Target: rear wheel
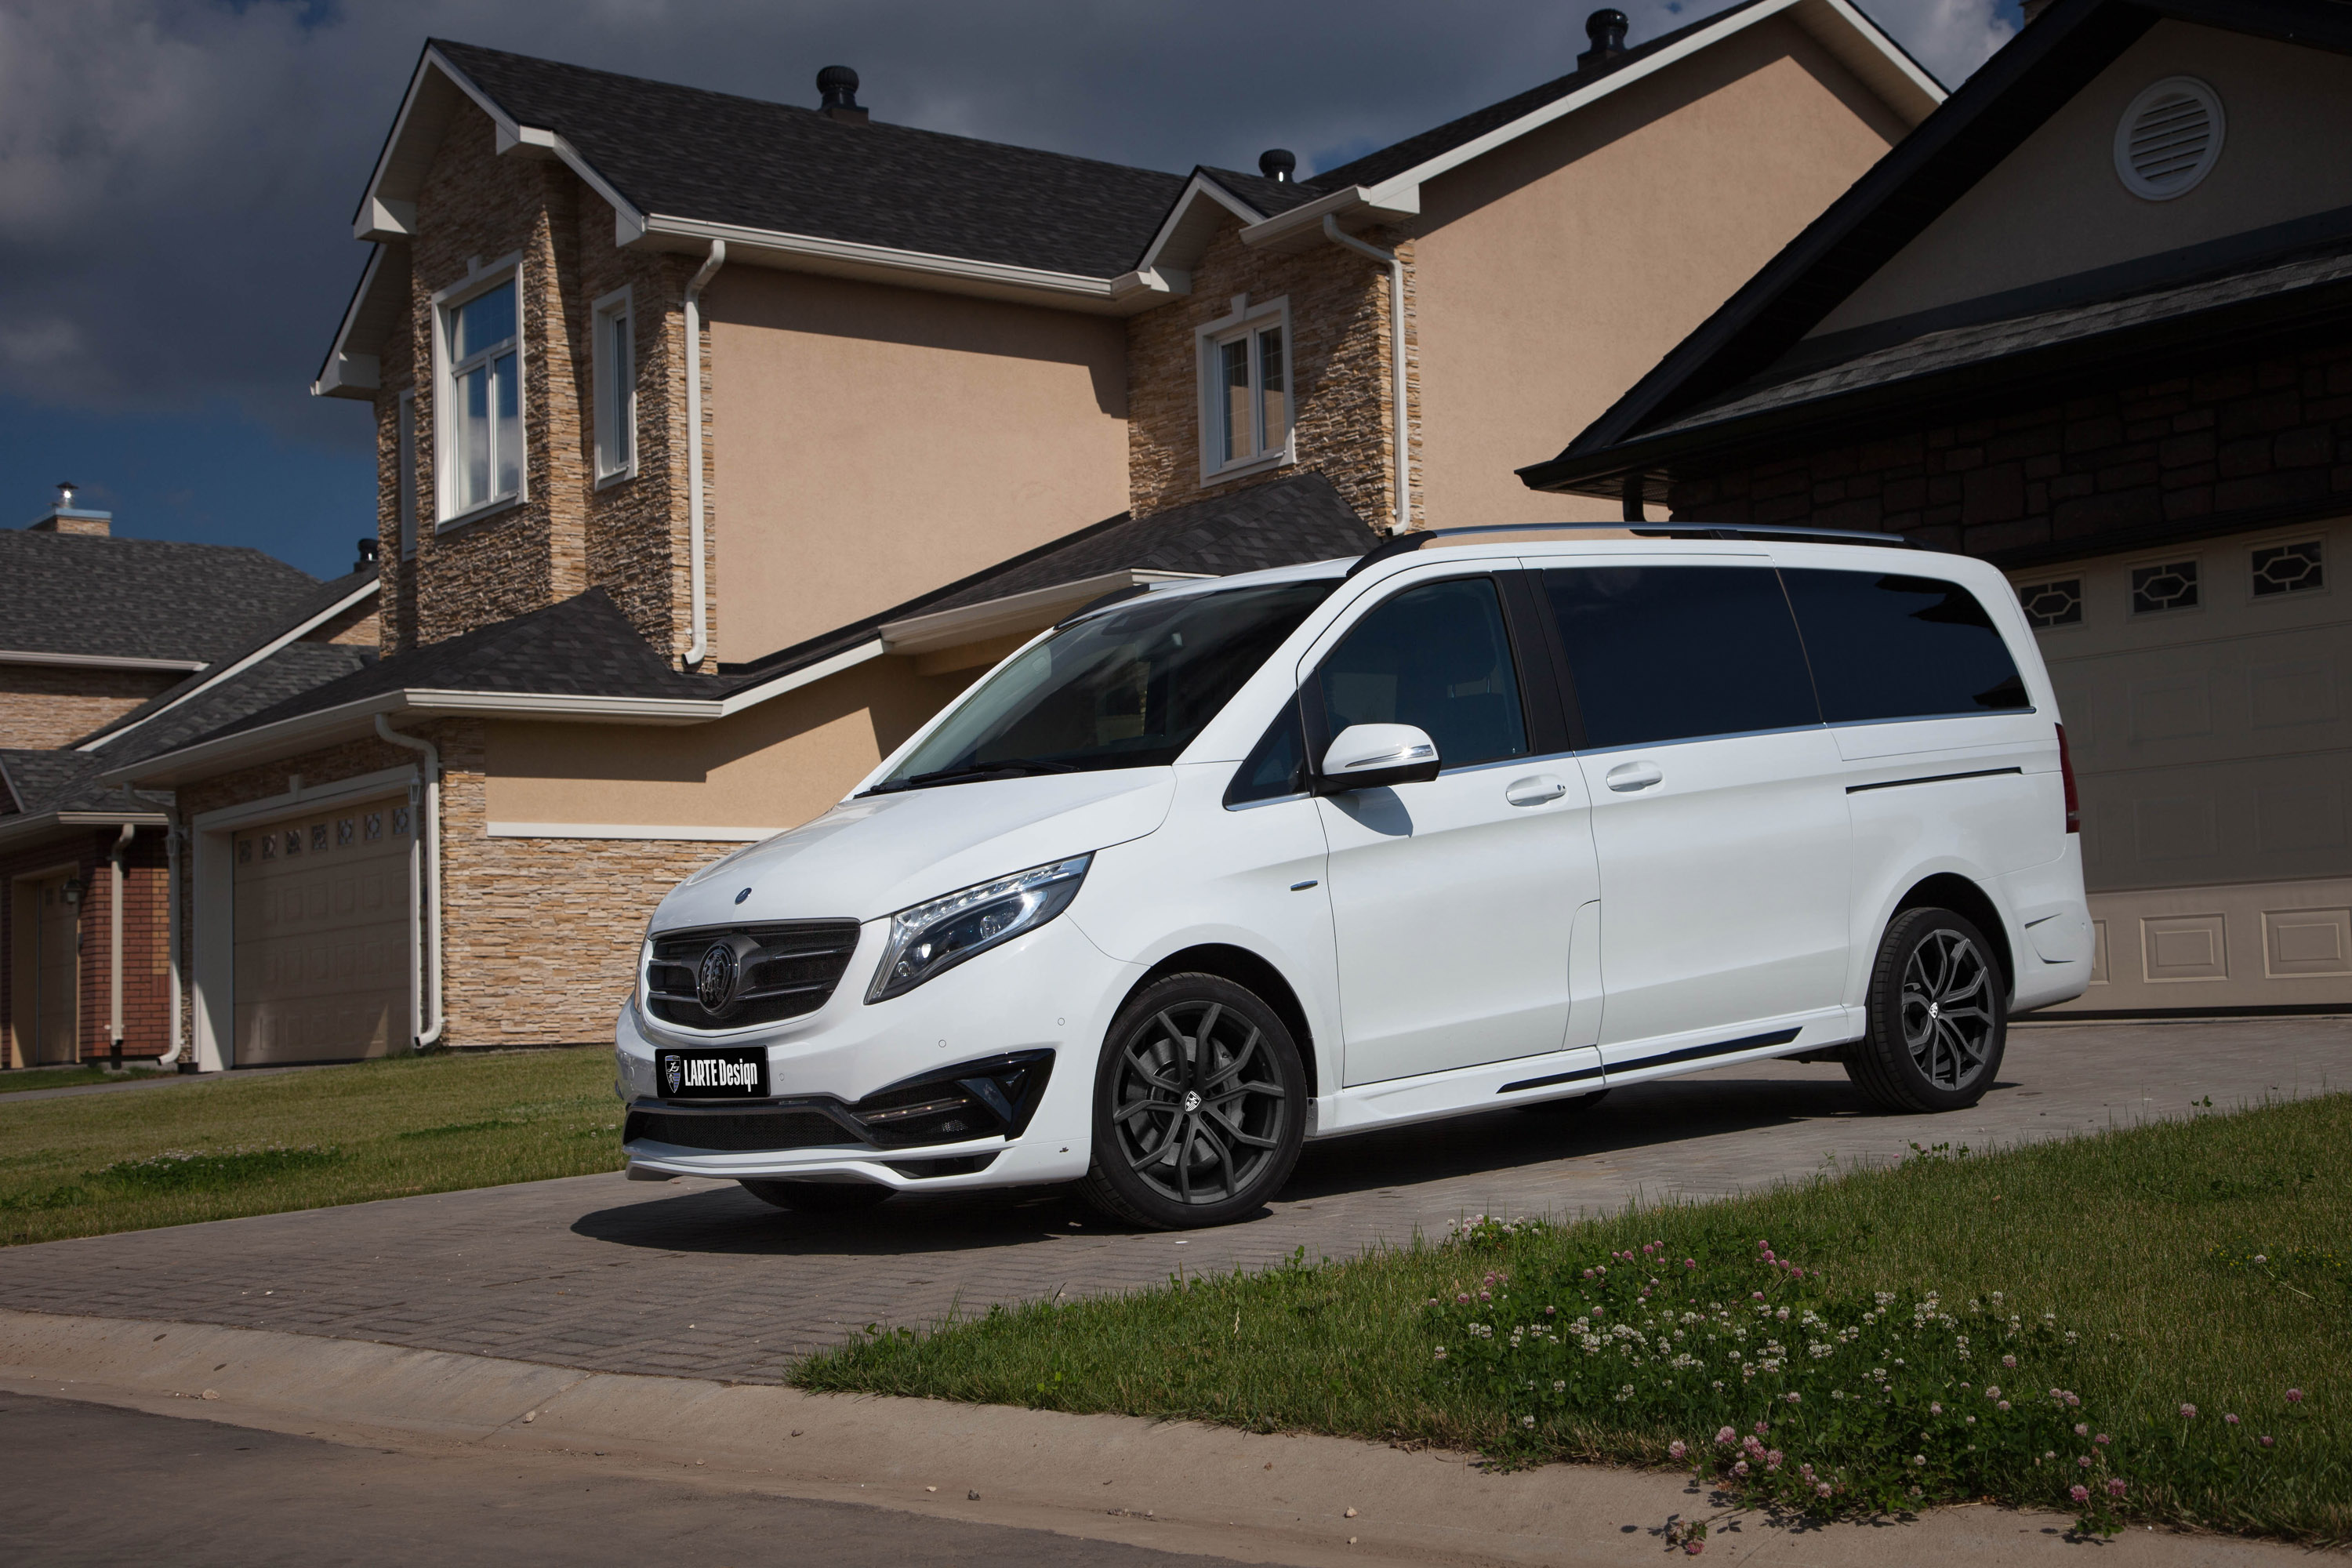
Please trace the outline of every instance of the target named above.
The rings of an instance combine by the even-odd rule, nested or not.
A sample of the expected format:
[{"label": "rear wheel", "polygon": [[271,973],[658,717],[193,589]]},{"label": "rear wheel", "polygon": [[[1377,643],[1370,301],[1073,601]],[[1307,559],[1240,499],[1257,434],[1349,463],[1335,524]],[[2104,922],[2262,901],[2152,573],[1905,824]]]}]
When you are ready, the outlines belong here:
[{"label": "rear wheel", "polygon": [[1097,1069],[1093,1121],[1093,1158],[1084,1188],[1090,1201],[1115,1219],[1153,1228],[1184,1228],[1225,1224],[1257,1210],[1287,1181],[1304,1140],[1306,1081],[1294,1040],[1277,1015],[1252,992],[1218,975],[1186,973],[1161,979],[1137,995],[1120,1011],[1106,1039]]},{"label": "rear wheel", "polygon": [[1995,1079],[2005,1049],[2006,984],[1990,942],[1972,922],[1948,909],[1920,908],[1900,911],[1886,930],[1873,973],[1866,1007],[1867,1035],[1845,1049],[1847,1074],[1880,1108],[1894,1111],[1945,1111],[1973,1106]]},{"label": "rear wheel", "polygon": [[892,1189],[870,1183],[824,1183],[764,1179],[741,1179],[740,1184],[750,1194],[776,1207],[811,1214],[845,1214],[866,1211],[891,1197]]}]

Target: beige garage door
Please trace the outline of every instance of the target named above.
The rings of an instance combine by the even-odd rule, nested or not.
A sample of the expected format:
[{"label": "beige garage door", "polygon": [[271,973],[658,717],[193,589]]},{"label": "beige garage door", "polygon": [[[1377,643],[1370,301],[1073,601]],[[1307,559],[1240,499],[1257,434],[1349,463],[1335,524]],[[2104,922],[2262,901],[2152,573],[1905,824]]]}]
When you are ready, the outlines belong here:
[{"label": "beige garage door", "polygon": [[2081,783],[2086,876],[2098,945],[2092,991],[2068,1010],[2352,1007],[2352,526],[2338,522],[2280,533],[2218,540],[2014,574],[2057,690]]},{"label": "beige garage door", "polygon": [[235,1061],[238,1066],[382,1057],[405,1047],[412,1034],[408,1017],[409,853],[415,815],[404,795],[237,831],[234,842]]}]

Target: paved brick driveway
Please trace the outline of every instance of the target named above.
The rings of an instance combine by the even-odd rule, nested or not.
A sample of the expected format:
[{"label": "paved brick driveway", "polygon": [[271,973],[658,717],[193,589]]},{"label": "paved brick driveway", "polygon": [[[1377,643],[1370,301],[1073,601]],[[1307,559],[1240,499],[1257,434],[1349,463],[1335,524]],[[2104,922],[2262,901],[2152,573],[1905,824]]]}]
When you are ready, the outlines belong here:
[{"label": "paved brick driveway", "polygon": [[1948,1118],[1871,1116],[1837,1068],[1766,1063],[1624,1089],[1588,1111],[1507,1112],[1310,1146],[1287,1194],[1261,1220],[1179,1238],[1107,1226],[1067,1193],[904,1198],[853,1221],[821,1221],[769,1209],[729,1184],[630,1184],[616,1175],[577,1178],[20,1247],[0,1253],[0,1306],[37,1311],[215,1322],[501,1356],[599,1370],[779,1383],[790,1357],[870,1321],[924,1324],[957,1306],[1152,1285],[1175,1271],[1269,1266],[1294,1251],[1336,1258],[1444,1226],[1461,1214],[1612,1210],[1631,1197],[1716,1196],[1843,1164],[1897,1160],[1915,1139],[1988,1147],[2187,1114],[2193,1100],[2225,1109],[2345,1088],[2352,1079],[2352,1020],[2269,1020],[2024,1026],[2013,1032],[2002,1081],[1975,1110]]}]

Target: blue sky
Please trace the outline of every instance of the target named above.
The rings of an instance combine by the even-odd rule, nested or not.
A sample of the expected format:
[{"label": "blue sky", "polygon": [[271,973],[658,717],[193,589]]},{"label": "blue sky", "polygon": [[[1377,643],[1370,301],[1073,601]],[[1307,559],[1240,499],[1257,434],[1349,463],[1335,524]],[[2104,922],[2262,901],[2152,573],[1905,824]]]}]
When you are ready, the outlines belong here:
[{"label": "blue sky", "polygon": [[[351,212],[425,37],[439,36],[760,97],[813,103],[815,69],[838,60],[861,70],[861,97],[881,119],[1178,171],[1200,162],[1247,168],[1267,145],[1297,149],[1305,171],[1328,166],[1571,68],[1589,5],[1541,0],[1199,1],[1175,8],[1038,0],[0,0],[0,528],[29,522],[68,479],[126,535],[253,544],[323,577],[347,571],[374,514],[372,428],[366,405],[305,394],[366,253],[348,237]],[[1949,85],[1963,78],[2019,25],[2015,0],[1862,0],[1864,6]],[[1713,0],[1621,0],[1635,42],[1720,8]]]}]

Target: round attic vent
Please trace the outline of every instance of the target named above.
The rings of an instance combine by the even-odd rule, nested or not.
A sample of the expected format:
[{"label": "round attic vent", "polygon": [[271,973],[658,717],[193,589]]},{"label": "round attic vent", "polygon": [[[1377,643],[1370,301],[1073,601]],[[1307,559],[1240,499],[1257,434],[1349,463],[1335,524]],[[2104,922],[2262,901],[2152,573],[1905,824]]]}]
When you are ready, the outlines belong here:
[{"label": "round attic vent", "polygon": [[2126,108],[2115,135],[2115,163],[2122,183],[2137,196],[2157,201],[2171,199],[2193,188],[2206,176],[2218,158],[2224,139],[2225,121],[2222,106],[2210,86],[2196,78],[2179,76],[2159,80],[2141,91]]}]

